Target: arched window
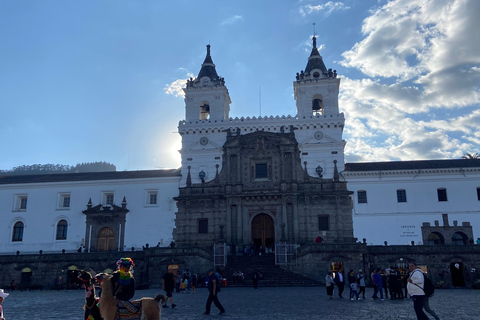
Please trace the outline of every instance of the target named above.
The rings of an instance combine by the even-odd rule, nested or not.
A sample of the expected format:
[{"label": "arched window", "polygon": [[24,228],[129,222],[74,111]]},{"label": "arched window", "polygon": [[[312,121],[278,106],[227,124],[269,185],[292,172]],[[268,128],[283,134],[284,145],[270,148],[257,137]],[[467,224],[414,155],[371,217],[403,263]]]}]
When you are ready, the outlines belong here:
[{"label": "arched window", "polygon": [[17,222],[16,222],[13,228],[12,241],[13,242],[20,242],[23,240],[23,236],[24,226],[23,222],[19,221]]},{"label": "arched window", "polygon": [[429,245],[443,245],[444,243],[444,239],[443,235],[437,232],[433,232],[428,236],[428,240],[427,240]]},{"label": "arched window", "polygon": [[468,242],[468,238],[465,233],[461,232],[455,232],[452,236],[452,244],[455,245],[466,245]]},{"label": "arched window", "polygon": [[67,232],[68,224],[66,220],[60,220],[57,224],[56,240],[66,240],[67,238]]}]

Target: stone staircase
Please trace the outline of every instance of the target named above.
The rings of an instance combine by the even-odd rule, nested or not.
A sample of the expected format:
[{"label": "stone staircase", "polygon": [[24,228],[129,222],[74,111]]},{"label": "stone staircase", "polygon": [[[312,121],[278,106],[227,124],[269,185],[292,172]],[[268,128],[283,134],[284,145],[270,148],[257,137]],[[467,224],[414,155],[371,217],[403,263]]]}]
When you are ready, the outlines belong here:
[{"label": "stone staircase", "polygon": [[[320,286],[319,282],[287,270],[283,269],[278,266],[275,266],[275,255],[266,255],[262,256],[228,256],[227,265],[221,272],[223,276],[227,279],[227,287],[253,287],[252,274],[255,268],[263,274],[263,278],[259,282],[258,287],[305,287]],[[233,278],[233,272],[240,271],[244,273],[245,277],[244,282],[235,282]]]}]

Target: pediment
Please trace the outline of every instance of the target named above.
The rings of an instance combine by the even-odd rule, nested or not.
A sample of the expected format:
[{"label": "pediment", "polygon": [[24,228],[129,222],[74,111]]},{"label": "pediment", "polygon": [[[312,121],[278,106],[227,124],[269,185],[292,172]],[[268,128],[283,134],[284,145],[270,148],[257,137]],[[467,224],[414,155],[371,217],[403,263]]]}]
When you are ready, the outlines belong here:
[{"label": "pediment", "polygon": [[315,145],[321,144],[334,143],[338,142],[337,140],[332,137],[328,135],[324,134],[322,139],[319,140],[314,138],[313,136],[305,139],[302,143],[303,144],[317,144]]},{"label": "pediment", "polygon": [[221,149],[221,145],[220,147],[217,143],[213,142],[211,140],[207,142],[209,143],[205,145],[200,144],[199,140],[195,142],[186,147],[186,150],[209,150],[209,149],[213,150],[217,149]]}]

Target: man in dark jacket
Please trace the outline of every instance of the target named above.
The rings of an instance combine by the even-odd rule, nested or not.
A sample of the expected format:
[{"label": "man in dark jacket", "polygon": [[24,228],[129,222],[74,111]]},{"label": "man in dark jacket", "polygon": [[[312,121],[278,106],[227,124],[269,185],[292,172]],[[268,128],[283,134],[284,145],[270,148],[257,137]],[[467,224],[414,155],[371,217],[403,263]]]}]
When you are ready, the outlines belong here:
[{"label": "man in dark jacket", "polygon": [[345,283],[345,278],[344,280],[343,270],[339,270],[338,272],[335,272],[335,276],[334,281],[337,286],[339,290],[339,297],[343,299],[342,292],[343,294]]},{"label": "man in dark jacket", "polygon": [[220,311],[219,315],[225,314],[225,310],[221,304],[218,299],[218,293],[220,290],[220,285],[221,281],[219,275],[212,270],[208,270],[208,286],[209,294],[206,305],[206,310],[204,314],[209,316],[211,307],[212,301],[215,305]]}]

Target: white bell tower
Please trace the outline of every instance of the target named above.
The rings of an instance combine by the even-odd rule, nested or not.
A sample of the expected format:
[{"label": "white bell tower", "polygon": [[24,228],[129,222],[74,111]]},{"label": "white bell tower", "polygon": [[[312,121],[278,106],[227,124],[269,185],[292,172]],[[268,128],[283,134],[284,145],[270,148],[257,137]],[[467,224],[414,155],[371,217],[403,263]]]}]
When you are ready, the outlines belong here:
[{"label": "white bell tower", "polygon": [[337,115],[339,112],[338,103],[338,99],[340,80],[337,76],[336,72],[326,68],[322,58],[319,53],[316,47],[316,38],[314,35],[313,40],[313,48],[304,72],[297,73],[296,80],[294,83],[294,96],[296,101],[297,111],[297,117],[305,117],[313,115]]},{"label": "white bell tower", "polygon": [[296,101],[297,113],[296,117],[302,124],[295,133],[301,152],[302,162],[307,164],[308,173],[313,176],[317,175],[327,178],[332,178],[335,170],[334,163],[336,163],[338,172],[344,171],[344,150],[345,142],[342,138],[344,123],[344,114],[339,112],[338,100],[340,81],[336,72],[326,68],[322,58],[316,46],[316,38],[314,34],[313,39],[313,48],[304,71],[296,74],[296,81],[294,81],[294,97]]},{"label": "white bell tower", "polygon": [[197,78],[188,80],[184,89],[185,95],[185,120],[179,122],[178,131],[182,138],[182,147],[181,151],[182,163],[182,179],[180,183],[181,187],[197,183],[202,183],[210,181],[220,172],[222,165],[223,146],[226,140],[226,127],[229,122],[229,114],[231,101],[228,90],[225,84],[225,79],[218,76],[210,54],[210,45],[207,45],[207,54]]},{"label": "white bell tower", "polygon": [[210,55],[210,45],[207,45],[207,54],[200,71],[198,75],[195,79],[190,78],[187,82],[187,86],[183,89],[185,93],[186,112],[185,121],[211,120],[220,120],[229,118],[230,104],[231,102],[228,90],[225,85],[225,79],[218,76],[214,64]]}]

